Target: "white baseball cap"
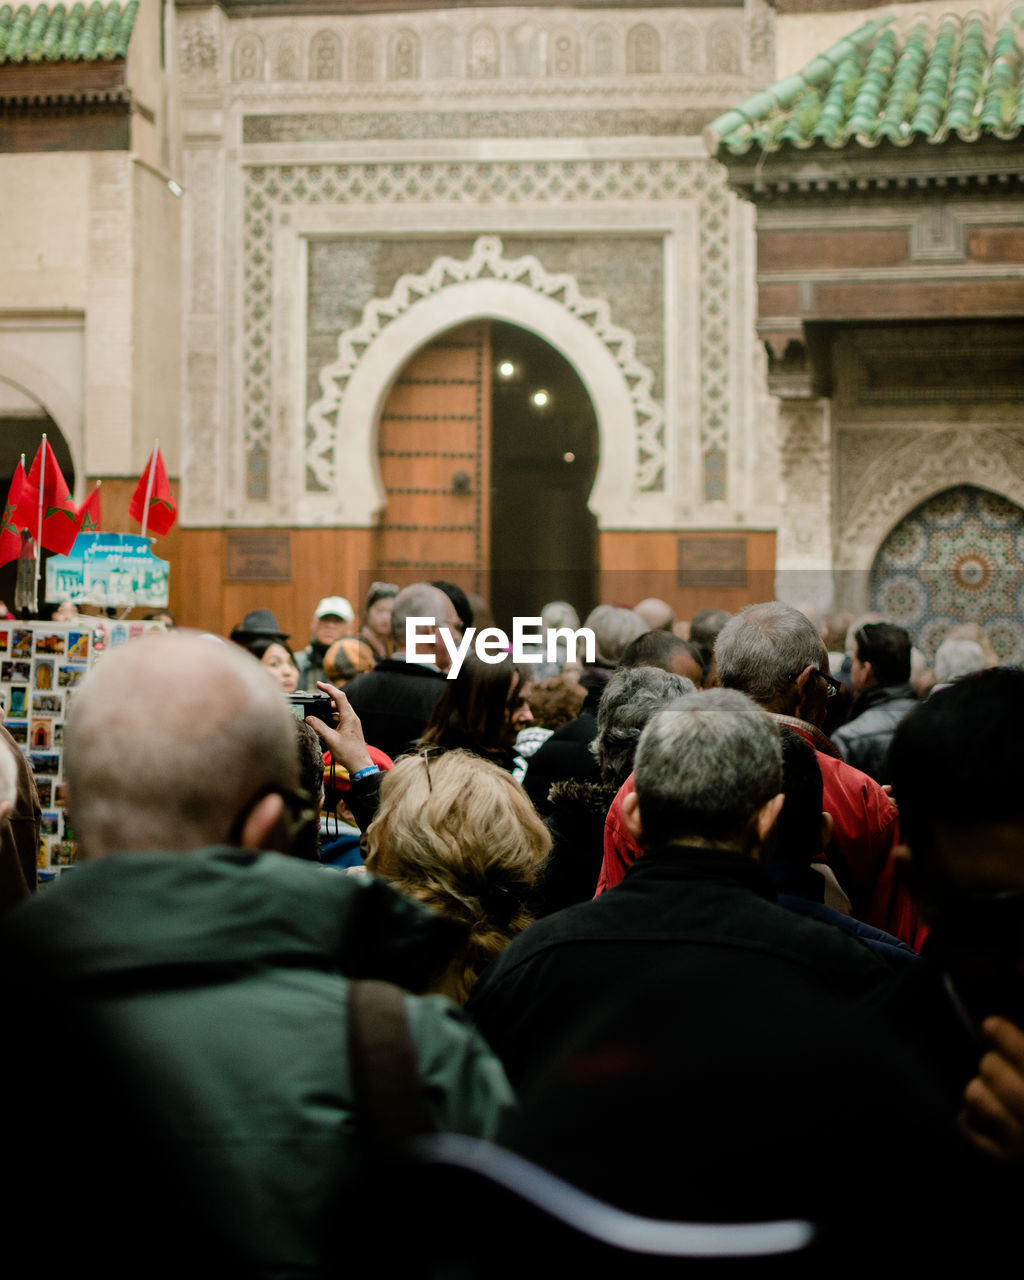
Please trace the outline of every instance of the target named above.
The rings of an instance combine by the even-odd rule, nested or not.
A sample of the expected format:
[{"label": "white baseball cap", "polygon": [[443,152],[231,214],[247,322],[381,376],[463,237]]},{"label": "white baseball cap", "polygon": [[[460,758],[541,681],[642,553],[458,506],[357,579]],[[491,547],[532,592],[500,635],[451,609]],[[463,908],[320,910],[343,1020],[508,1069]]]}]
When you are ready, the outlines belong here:
[{"label": "white baseball cap", "polygon": [[330,596],[320,600],[314,612],[314,618],[318,620],[326,616],[336,616],[347,622],[352,621],[355,615],[351,604],[346,598],[339,596]]}]

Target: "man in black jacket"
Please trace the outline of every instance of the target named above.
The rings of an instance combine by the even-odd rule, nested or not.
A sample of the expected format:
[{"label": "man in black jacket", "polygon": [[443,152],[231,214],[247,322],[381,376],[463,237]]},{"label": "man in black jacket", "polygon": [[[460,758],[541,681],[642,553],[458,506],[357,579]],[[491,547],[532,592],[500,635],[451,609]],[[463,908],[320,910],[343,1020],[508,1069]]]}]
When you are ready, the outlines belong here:
[{"label": "man in black jacket", "polygon": [[[537,921],[508,947],[480,978],[467,1008],[500,1056],[514,1085],[526,1082],[558,1053],[563,1037],[622,990],[638,990],[670,981],[705,1004],[712,990],[725,1015],[729,1002],[753,997],[762,1007],[779,1006],[803,990],[827,1005],[857,997],[886,976],[886,967],[865,945],[813,920],[798,918],[777,905],[771,881],[758,862],[782,804],[780,731],[767,714],[736,690],[685,694],[655,716],[642,733],[635,762],[636,792],[624,803],[625,820],[646,851],[613,891]],[[707,1026],[696,1034],[702,1042],[713,1030]]]},{"label": "man in black jacket", "polygon": [[882,784],[891,782],[887,768],[888,750],[898,724],[917,704],[917,693],[910,681],[911,663],[911,637],[905,629],[889,622],[865,623],[855,633],[851,680],[856,696],[848,721],[832,733],[832,740],[848,763],[866,773]]},{"label": "man in black jacket", "polygon": [[[452,601],[444,592],[428,583],[413,583],[397,594],[392,611],[392,629],[395,653],[346,685],[345,692],[361,723],[365,740],[394,759],[412,746],[424,729],[445,686],[446,673],[451,665],[450,653],[443,640],[441,629],[446,628],[453,643],[461,641],[461,623]],[[415,661],[406,652],[406,625],[409,618],[433,619],[433,638],[428,637],[429,624],[421,623],[418,634],[422,638],[418,651],[430,651],[430,658]]]},{"label": "man in black jacket", "polygon": [[[963,1147],[929,1077],[876,1026],[852,1020],[857,999],[889,980],[887,969],[858,939],[778,906],[762,863],[782,804],[780,732],[771,717],[736,690],[684,694],[653,717],[641,736],[635,763],[636,790],[624,803],[624,818],[645,851],[619,884],[599,898],[539,920],[518,936],[479,979],[467,1006],[521,1091],[523,1113],[506,1134],[506,1144],[601,1198],[644,1216],[737,1221],[793,1216],[809,1218],[819,1230],[819,1263],[877,1265],[877,1258],[946,1256],[962,1187]],[[912,1177],[899,1173],[910,1152]]]}]

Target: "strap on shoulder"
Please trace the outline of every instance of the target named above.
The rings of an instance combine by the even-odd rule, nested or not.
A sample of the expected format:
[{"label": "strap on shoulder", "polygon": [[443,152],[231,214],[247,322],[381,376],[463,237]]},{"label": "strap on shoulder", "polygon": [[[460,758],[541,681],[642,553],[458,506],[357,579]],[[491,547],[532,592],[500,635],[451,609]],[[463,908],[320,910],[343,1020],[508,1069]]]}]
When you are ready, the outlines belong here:
[{"label": "strap on shoulder", "polygon": [[435,1131],[435,1126],[424,1099],[406,1013],[403,992],[393,984],[376,980],[350,980],[348,984],[348,1046],[357,1117],[371,1151],[381,1154],[393,1153],[415,1138]]}]

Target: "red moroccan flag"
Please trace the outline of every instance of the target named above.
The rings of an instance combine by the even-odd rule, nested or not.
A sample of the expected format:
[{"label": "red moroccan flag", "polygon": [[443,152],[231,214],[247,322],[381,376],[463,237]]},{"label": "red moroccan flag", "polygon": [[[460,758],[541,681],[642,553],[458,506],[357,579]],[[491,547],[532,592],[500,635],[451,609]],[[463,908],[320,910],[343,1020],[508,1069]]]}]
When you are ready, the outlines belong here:
[{"label": "red moroccan flag", "polygon": [[19,524],[17,516],[20,507],[32,493],[24,468],[23,456],[19,462],[11,482],[0,528],[0,566],[20,557],[22,544],[21,529],[25,524]]},{"label": "red moroccan flag", "polygon": [[100,492],[100,486],[98,482],[77,511],[78,532],[93,532],[99,530],[101,521]]},{"label": "red moroccan flag", "polygon": [[[64,556],[71,550],[78,532],[77,512],[67,485],[45,434],[28,473],[28,484],[37,490],[42,489],[42,519],[40,532],[38,506],[28,528],[44,547]],[[19,510],[26,509],[23,502]]]},{"label": "red moroccan flag", "polygon": [[170,487],[160,449],[157,445],[136,487],[128,509],[128,514],[142,525],[143,536],[148,532],[165,537],[175,522],[177,509]]}]

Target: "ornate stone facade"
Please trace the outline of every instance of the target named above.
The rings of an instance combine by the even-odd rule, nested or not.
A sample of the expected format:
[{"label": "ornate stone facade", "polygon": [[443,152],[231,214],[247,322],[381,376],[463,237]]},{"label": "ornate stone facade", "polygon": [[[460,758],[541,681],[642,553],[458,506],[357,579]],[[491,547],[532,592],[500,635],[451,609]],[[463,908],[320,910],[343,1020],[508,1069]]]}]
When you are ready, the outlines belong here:
[{"label": "ornate stone facade", "polygon": [[[552,301],[569,315],[558,319],[581,330],[561,340],[580,352],[583,380],[594,388],[592,395],[606,436],[600,454],[607,473],[625,452],[618,445],[624,440],[632,455],[625,458],[632,487],[641,495],[665,490],[664,414],[652,395],[653,373],[637,359],[632,333],[613,324],[606,301],[582,296],[576,281],[570,274],[549,274],[535,257],[505,258],[500,238],[480,237],[465,261],[446,256],[437,258],[425,274],[402,276],[390,297],[368,302],[359,325],[340,334],[338,359],[320,372],[324,395],[310,408],[306,458],[307,490],[333,490],[338,484],[338,460],[373,445],[373,426],[365,407],[378,402],[384,387],[362,388],[360,374],[376,345],[387,339],[389,326],[411,318],[412,342],[422,337],[414,315],[450,291],[455,310],[505,307],[521,318],[533,318],[539,332],[545,331],[544,301]],[[441,324],[452,311],[444,304],[438,309]],[[385,372],[394,364],[386,353],[380,362]],[[344,430],[350,422],[353,438],[344,440]],[[602,354],[589,339],[591,334],[604,349]],[[383,505],[384,494],[377,494],[376,508]],[[598,477],[598,490],[611,483]],[[525,290],[536,297],[520,296]]]},{"label": "ornate stone facade", "polygon": [[[375,419],[384,392],[417,344],[474,315],[488,314],[534,329],[574,361],[598,409],[602,460],[589,505],[605,528],[772,527],[777,508],[754,332],[750,215],[727,190],[722,169],[705,158],[697,136],[708,119],[771,75],[773,18],[769,5],[753,0],[746,7],[642,10],[466,9],[365,16],[233,17],[233,6],[177,9],[177,44],[190,201],[186,210],[185,464],[181,509],[183,524],[368,525],[381,501],[375,454]],[[365,290],[328,339],[309,324],[325,244],[346,255]],[[371,239],[401,244],[416,264],[381,280],[358,265]],[[356,416],[348,408],[353,383],[363,396]]]},{"label": "ornate stone facade", "polygon": [[843,600],[856,610],[877,603],[877,591],[866,570],[879,566],[889,532],[915,510],[955,486],[974,486],[1024,508],[1024,435],[1020,427],[1020,404],[1024,396],[1024,326],[1007,323],[857,328],[836,339],[833,350],[836,520],[835,565]]}]

